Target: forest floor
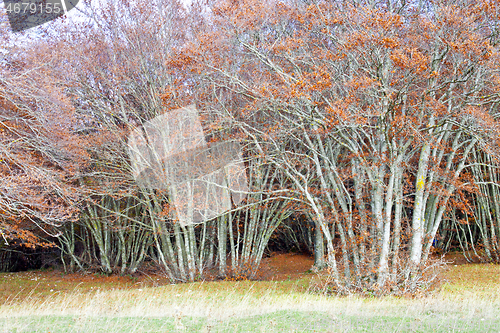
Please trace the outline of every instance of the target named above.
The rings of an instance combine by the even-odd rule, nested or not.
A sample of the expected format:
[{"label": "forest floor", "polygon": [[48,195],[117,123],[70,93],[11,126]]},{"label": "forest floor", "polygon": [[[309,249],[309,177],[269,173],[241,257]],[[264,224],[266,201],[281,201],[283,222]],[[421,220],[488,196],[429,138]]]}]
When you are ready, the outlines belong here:
[{"label": "forest floor", "polygon": [[412,299],[392,297],[371,298],[326,296],[310,292],[316,276],[309,272],[313,262],[311,257],[300,254],[274,254],[268,258],[263,258],[260,281],[223,281],[171,284],[160,275],[116,276],[66,274],[56,270],[35,271],[0,274],[0,332],[168,332],[172,331],[199,332],[252,332],[256,331],[277,332],[396,332],[500,332],[500,266],[485,264],[464,264],[461,255],[447,256],[447,260],[452,261],[444,273],[442,286],[431,295]]}]

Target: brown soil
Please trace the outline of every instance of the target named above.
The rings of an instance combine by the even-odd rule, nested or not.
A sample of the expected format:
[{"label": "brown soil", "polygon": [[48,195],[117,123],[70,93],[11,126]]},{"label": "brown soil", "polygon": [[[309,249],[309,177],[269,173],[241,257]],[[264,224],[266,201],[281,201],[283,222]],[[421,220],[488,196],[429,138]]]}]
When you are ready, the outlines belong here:
[{"label": "brown soil", "polygon": [[[270,257],[262,259],[261,265],[259,272],[258,278],[264,280],[270,280],[278,281],[290,279],[297,279],[303,277],[312,267],[314,263],[314,258],[311,256],[303,254],[289,253],[272,253]],[[468,261],[462,252],[452,252],[445,254],[443,259],[450,264],[458,265],[462,265],[482,262],[479,258],[471,253],[468,256],[470,261]],[[442,256],[436,253],[433,257],[437,259],[441,258]]]},{"label": "brown soil", "polygon": [[314,263],[314,258],[308,255],[291,253],[275,253],[267,258],[263,258],[260,267],[258,277],[260,279],[272,281],[280,281],[290,279],[297,279],[301,277],[310,270]]},{"label": "brown soil", "polygon": [[[470,251],[465,254],[467,254],[467,258],[466,258],[462,252],[450,252],[445,254],[443,259],[451,264],[460,265],[476,263],[481,263],[485,262],[479,257],[471,251]],[[441,258],[442,255],[438,254],[435,254],[435,258]],[[467,260],[468,257],[469,261]]]},{"label": "brown soil", "polygon": [[[289,253],[272,253],[270,257],[262,259],[261,265],[259,271],[258,278],[263,280],[274,281],[280,281],[290,279],[297,279],[302,277],[307,274],[314,264],[314,260],[313,256],[303,254]],[[481,259],[472,253],[467,254],[470,261],[468,261],[462,252],[451,252],[444,255],[443,259],[451,265],[463,265],[477,263],[482,263]],[[440,259],[443,255],[435,253],[433,257],[436,259]]]},{"label": "brown soil", "polygon": [[[36,271],[13,273],[6,273],[2,276],[5,283],[0,283],[0,294],[8,291],[3,289],[19,289],[30,290],[34,287],[45,289],[56,289],[60,291],[74,288],[75,282],[81,284],[82,289],[90,289],[105,286],[118,289],[139,288],[149,286],[157,286],[171,283],[162,275],[156,273],[138,274],[135,276],[123,276],[115,275],[107,276],[99,274],[65,274],[61,271],[57,270],[49,270],[47,271]],[[308,255],[291,253],[273,253],[271,257],[263,258],[261,264],[258,275],[255,277],[259,280],[276,281],[293,280],[312,275],[308,274],[314,263],[313,257]],[[468,264],[463,254],[458,253],[449,253],[445,255],[444,260],[453,265],[459,265]],[[9,279],[20,279],[24,281],[21,285],[17,286],[11,285],[7,283]],[[441,258],[436,253],[434,258]]]}]

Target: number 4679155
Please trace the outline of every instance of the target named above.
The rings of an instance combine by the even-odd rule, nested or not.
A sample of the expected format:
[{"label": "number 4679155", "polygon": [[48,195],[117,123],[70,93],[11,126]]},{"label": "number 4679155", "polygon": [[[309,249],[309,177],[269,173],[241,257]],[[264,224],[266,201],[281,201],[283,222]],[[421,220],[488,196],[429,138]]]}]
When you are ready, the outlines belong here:
[{"label": "number 4679155", "polygon": [[18,14],[23,13],[23,14],[27,13],[34,14],[36,13],[57,14],[61,13],[61,8],[60,4],[56,3],[50,3],[50,2],[39,4],[35,3],[23,2],[16,3],[10,3],[6,4],[6,11],[9,13],[13,13]]}]

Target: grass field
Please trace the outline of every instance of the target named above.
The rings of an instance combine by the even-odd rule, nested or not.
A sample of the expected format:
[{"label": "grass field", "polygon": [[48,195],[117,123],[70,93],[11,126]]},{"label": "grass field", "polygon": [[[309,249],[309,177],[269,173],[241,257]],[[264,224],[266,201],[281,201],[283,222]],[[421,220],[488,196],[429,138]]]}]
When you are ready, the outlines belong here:
[{"label": "grass field", "polygon": [[500,332],[500,267],[496,265],[452,265],[445,274],[448,281],[432,295],[415,299],[388,297],[377,298],[337,297],[318,295],[307,291],[314,276],[308,274],[299,279],[284,281],[220,281],[170,285],[157,276],[138,280],[130,277],[113,277],[109,278],[97,276],[78,277],[55,272],[0,273],[0,331],[5,332],[224,332],[456,332]]}]

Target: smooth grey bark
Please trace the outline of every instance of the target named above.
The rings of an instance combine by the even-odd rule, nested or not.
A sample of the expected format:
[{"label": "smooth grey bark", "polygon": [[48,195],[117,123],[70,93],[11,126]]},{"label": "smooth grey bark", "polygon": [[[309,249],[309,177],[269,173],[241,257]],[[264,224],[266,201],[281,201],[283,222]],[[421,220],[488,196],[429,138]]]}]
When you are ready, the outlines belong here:
[{"label": "smooth grey bark", "polygon": [[410,269],[412,270],[419,266],[421,261],[422,250],[424,229],[423,222],[424,224],[424,215],[425,205],[424,198],[426,181],[430,152],[430,144],[425,142],[420,152],[418,170],[416,175],[415,188],[415,199],[413,208],[412,227],[413,235],[412,233],[411,243],[410,262],[412,266]]}]

